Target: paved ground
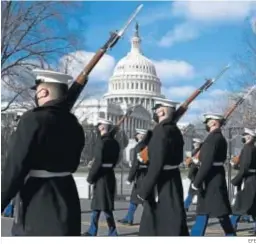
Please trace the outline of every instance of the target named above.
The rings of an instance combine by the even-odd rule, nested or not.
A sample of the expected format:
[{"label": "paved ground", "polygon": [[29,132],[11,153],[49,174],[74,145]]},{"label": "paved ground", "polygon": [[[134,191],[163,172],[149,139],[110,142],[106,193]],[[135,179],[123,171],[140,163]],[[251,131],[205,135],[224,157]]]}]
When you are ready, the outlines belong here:
[{"label": "paved ground", "polygon": [[[125,226],[118,223],[117,224],[118,231],[120,236],[138,236],[139,223],[141,216],[142,211],[142,207],[140,205],[136,213],[135,220],[135,224],[132,226]],[[91,212],[90,209],[90,200],[81,200],[82,212],[82,232],[86,231],[89,225]],[[212,219],[210,222],[206,232],[206,236],[224,236],[223,232],[218,223],[217,219]],[[122,218],[126,214],[128,205],[128,201],[116,201],[116,209],[114,213],[116,220]],[[2,236],[9,236],[11,235],[10,231],[12,224],[13,219],[7,218],[2,217],[1,222],[1,228]],[[254,223],[240,223],[238,232],[237,233],[238,236],[250,236],[249,232],[252,228]],[[107,236],[108,230],[103,214],[100,219],[99,227],[99,231],[98,236]],[[194,211],[195,207],[192,205],[191,210],[188,214],[187,219],[189,227],[191,227],[194,221],[195,212]]]}]

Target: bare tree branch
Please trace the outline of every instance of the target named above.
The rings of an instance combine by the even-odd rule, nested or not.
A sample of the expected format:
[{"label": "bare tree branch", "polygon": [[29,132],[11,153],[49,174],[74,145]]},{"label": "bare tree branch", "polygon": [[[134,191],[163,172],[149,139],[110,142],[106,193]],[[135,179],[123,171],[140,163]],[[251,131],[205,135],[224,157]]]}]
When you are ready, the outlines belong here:
[{"label": "bare tree branch", "polygon": [[9,110],[10,105],[15,101],[18,96],[20,96],[20,94],[25,90],[22,90],[19,92],[10,100],[5,108],[1,109],[1,112],[3,112],[7,110],[8,108]]},{"label": "bare tree branch", "polygon": [[[77,31],[73,32],[68,27],[68,20],[65,16],[75,10],[81,4],[77,2],[51,1],[34,1],[30,2],[22,1],[1,1],[1,21],[2,25],[1,32],[1,49],[2,53],[1,58],[1,72],[2,82],[12,92],[17,93],[8,103],[7,108],[3,108],[5,112],[15,100],[22,98],[26,102],[33,96],[28,92],[24,93],[20,93],[21,90],[26,88],[29,82],[32,82],[33,78],[28,79],[26,73],[30,73],[32,68],[46,68],[51,69],[52,67],[56,68],[58,61],[61,57],[79,49],[78,43],[74,44],[76,39],[80,39],[81,32]],[[53,26],[59,26],[58,30]]]},{"label": "bare tree branch", "polygon": [[[236,55],[235,60],[236,67],[238,72],[230,78],[230,87],[233,91],[233,95],[230,99],[230,103],[235,102],[241,94],[240,93],[246,90],[256,84],[256,34],[251,31],[246,33],[244,40],[245,46],[243,52]],[[253,92],[249,98],[241,105],[238,107],[232,115],[228,124],[230,126],[240,126],[244,127],[255,128],[256,122],[256,92]]]}]

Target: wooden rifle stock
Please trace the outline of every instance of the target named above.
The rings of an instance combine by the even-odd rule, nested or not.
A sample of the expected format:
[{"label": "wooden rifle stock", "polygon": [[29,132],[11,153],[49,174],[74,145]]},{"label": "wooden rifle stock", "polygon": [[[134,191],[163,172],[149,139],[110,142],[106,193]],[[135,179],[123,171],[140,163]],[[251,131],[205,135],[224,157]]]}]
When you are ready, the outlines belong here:
[{"label": "wooden rifle stock", "polygon": [[179,107],[176,111],[174,117],[174,121],[177,123],[185,113],[187,110],[189,106],[199,95],[205,91],[213,84],[213,80],[212,79],[208,79],[200,88],[195,90]]},{"label": "wooden rifle stock", "polygon": [[96,65],[107,51],[114,46],[123,35],[125,31],[136,16],[143,6],[142,3],[135,11],[129,19],[121,30],[117,32],[112,32],[110,37],[103,47],[99,49],[93,57],[78,76],[71,86],[68,92],[68,94],[66,100],[68,108],[71,110],[82,91],[88,81],[88,77],[91,72]]},{"label": "wooden rifle stock", "polygon": [[256,85],[254,85],[244,96],[239,98],[237,102],[235,102],[233,106],[232,106],[225,112],[223,121],[223,125],[224,125],[228,122],[227,121],[231,115],[239,105],[241,105],[245,100],[253,91],[256,87]]},{"label": "wooden rifle stock", "polygon": [[208,90],[209,87],[218,79],[222,76],[227,69],[229,69],[229,65],[227,65],[214,79],[207,79],[205,83],[198,89],[197,89],[190,95],[188,99],[185,100],[176,111],[174,117],[174,122],[176,122],[177,123],[183,115],[184,115],[188,108],[191,103],[202,93]]},{"label": "wooden rifle stock", "polygon": [[235,110],[240,104],[242,104],[245,99],[242,97],[240,98],[239,99],[239,100],[225,112],[224,118],[224,122],[226,123],[228,119]]}]

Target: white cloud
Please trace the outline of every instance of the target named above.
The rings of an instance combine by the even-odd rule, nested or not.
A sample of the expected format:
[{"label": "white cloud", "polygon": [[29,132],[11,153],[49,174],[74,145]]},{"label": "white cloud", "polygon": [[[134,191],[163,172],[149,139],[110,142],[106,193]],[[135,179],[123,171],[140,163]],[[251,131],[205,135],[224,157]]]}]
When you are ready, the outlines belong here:
[{"label": "white cloud", "polygon": [[163,83],[167,83],[179,80],[187,80],[193,78],[195,74],[195,70],[194,67],[190,64],[184,61],[170,60],[162,60],[158,61],[152,61],[155,65],[157,74],[160,79]]},{"label": "white cloud", "polygon": [[158,21],[160,21],[173,18],[172,17],[171,14],[171,5],[168,1],[168,4],[162,3],[161,4],[159,7],[154,6],[154,14],[152,14],[152,9],[150,8],[146,10],[145,8],[136,18],[141,26],[149,25]]},{"label": "white cloud", "polygon": [[[69,74],[73,76],[74,80],[76,78],[93,56],[95,53],[91,52],[81,51],[77,51],[69,54],[70,55],[66,55],[60,59],[59,64],[60,62],[59,67],[60,71],[61,71],[65,70],[65,66],[67,63],[67,69]],[[101,59],[97,65],[95,67],[92,72],[89,76],[90,79],[97,82],[108,81],[109,78],[112,74],[115,64],[115,59],[111,56],[107,54],[105,54]]]},{"label": "white cloud", "polygon": [[230,93],[228,91],[224,89],[225,90],[221,89],[215,89],[211,91],[210,90],[208,94],[211,96],[216,97],[228,95]]},{"label": "white cloud", "polygon": [[256,4],[252,1],[209,1],[211,2],[205,1],[201,2],[193,1],[187,1],[185,2],[174,2],[172,6],[172,14],[173,16],[186,18],[187,20],[213,22],[224,22],[222,21],[228,22],[244,20],[247,17],[252,13],[252,11],[256,9]]},{"label": "white cloud", "polygon": [[[158,41],[158,45],[164,47],[169,47],[178,42],[183,42],[193,40],[199,37],[202,30],[209,30],[211,25],[222,25],[231,24],[236,22],[245,20],[248,16],[249,18],[255,13],[256,9],[256,2],[251,1],[242,1],[238,2],[232,1],[192,1],[180,2],[177,1],[172,3],[171,16],[181,18],[183,23],[179,24],[175,26],[169,31]],[[251,24],[256,33],[255,21],[251,20]]]},{"label": "white cloud", "polygon": [[199,28],[191,23],[187,22],[175,26],[172,30],[167,32],[160,40],[158,43],[159,46],[165,47],[169,47],[178,42],[182,42],[192,40],[198,37],[199,35]]},{"label": "white cloud", "polygon": [[173,100],[173,99],[182,98],[188,97],[190,95],[194,92],[196,88],[192,86],[177,86],[175,87],[163,88],[162,91],[167,98]]},{"label": "white cloud", "polygon": [[256,16],[255,16],[251,18],[251,24],[252,30],[256,35]]},{"label": "white cloud", "polygon": [[194,101],[193,101],[190,106],[190,109],[195,110],[197,110],[199,112],[205,112],[206,110],[211,108],[213,104],[213,101],[210,99],[198,99]]},{"label": "white cloud", "polygon": [[193,112],[189,111],[181,118],[180,122],[187,123],[191,123],[191,124],[201,121],[202,117],[201,115],[200,117],[200,115],[196,113],[191,113]]}]

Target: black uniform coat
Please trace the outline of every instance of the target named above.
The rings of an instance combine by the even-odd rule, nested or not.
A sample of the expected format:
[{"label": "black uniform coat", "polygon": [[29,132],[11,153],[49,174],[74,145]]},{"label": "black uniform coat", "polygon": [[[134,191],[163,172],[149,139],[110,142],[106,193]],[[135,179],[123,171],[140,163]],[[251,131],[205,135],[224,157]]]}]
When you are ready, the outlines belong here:
[{"label": "black uniform coat", "polygon": [[[149,154],[149,163],[148,171],[137,194],[143,199],[145,199],[143,206],[143,211],[139,233],[140,236],[189,236],[186,220],[186,215],[183,202],[183,189],[181,177],[179,169],[168,170],[164,171],[163,167],[167,165],[178,166],[183,160],[183,147],[184,143],[182,135],[176,124],[173,124],[169,118],[156,125],[155,127],[150,141],[148,146]],[[157,203],[155,200],[154,190],[156,186],[157,188],[159,199]]]},{"label": "black uniform coat", "polygon": [[233,209],[233,214],[241,215],[245,215],[246,214],[256,216],[256,173],[252,173],[248,172],[249,169],[253,169],[256,170],[256,147],[252,144],[245,144],[241,152],[240,157],[240,168],[238,173],[232,180],[232,184],[236,186],[240,186],[243,182],[244,184],[244,188],[239,191],[238,191]]},{"label": "black uniform coat", "polygon": [[132,166],[129,172],[127,181],[132,182],[134,182],[130,201],[135,204],[139,204],[140,202],[137,197],[137,191],[140,187],[143,179],[147,172],[147,168],[143,168],[140,166],[148,166],[148,164],[142,163],[137,159],[137,155],[140,151],[144,149],[146,145],[145,145],[144,141],[141,141],[135,146],[134,151],[134,155],[133,159]]},{"label": "black uniform coat", "polygon": [[44,106],[36,108],[25,113],[21,118],[16,131],[12,138],[8,152],[8,156],[6,165],[2,173],[1,197],[2,197],[1,207],[2,211],[13,197],[19,192],[22,203],[22,223],[25,235],[30,236],[79,236],[81,233],[81,215],[79,198],[75,182],[72,175],[64,177],[38,178],[30,177],[24,181],[30,170],[46,170],[50,172],[75,172],[79,166],[81,153],[84,145],[84,133],[82,128],[75,116],[65,109],[65,104],[60,101],[55,100],[45,104]]},{"label": "black uniform coat", "polygon": [[[188,177],[189,178],[191,182],[189,188],[189,194],[190,194],[194,195],[195,193],[195,192],[192,188],[191,186],[195,178],[197,173],[198,173],[199,168],[199,164],[195,164],[193,161],[189,166]],[[196,153],[200,150],[200,146],[199,148],[194,149],[192,153],[192,157],[196,155]]]},{"label": "black uniform coat", "polygon": [[220,129],[216,129],[209,134],[203,143],[200,150],[199,160],[201,163],[199,170],[193,183],[195,187],[200,188],[198,196],[197,209],[197,214],[201,215],[206,214],[212,217],[220,217],[231,213],[231,209],[229,201],[226,181],[225,176],[225,170],[223,166],[213,166],[213,162],[225,162],[227,154],[227,143]]},{"label": "black uniform coat", "polygon": [[[98,210],[107,211],[114,210],[114,203],[116,187],[116,180],[114,170],[114,168],[119,159],[120,147],[116,139],[114,139],[112,134],[108,133],[104,135],[99,137],[96,142],[95,149],[95,161],[92,166],[88,176],[87,181],[91,184],[93,184],[93,196],[91,204],[91,210]],[[106,168],[102,167],[102,164],[113,164],[112,168]]]}]

